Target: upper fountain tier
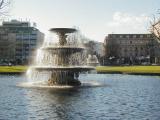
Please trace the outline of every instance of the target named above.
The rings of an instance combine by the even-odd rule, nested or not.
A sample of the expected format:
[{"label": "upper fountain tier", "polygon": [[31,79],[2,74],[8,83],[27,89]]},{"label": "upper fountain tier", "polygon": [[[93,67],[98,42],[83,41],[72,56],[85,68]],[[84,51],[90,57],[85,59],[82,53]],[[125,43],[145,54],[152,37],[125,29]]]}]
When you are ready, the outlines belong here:
[{"label": "upper fountain tier", "polygon": [[62,34],[60,33],[64,34],[76,32],[77,30],[73,28],[51,28],[50,31],[53,32],[60,34],[58,33]]},{"label": "upper fountain tier", "polygon": [[55,32],[59,37],[59,45],[63,46],[67,44],[67,40],[66,40],[68,32],[69,33],[73,33],[77,31],[76,29],[72,28],[51,28],[50,30],[51,32]]}]

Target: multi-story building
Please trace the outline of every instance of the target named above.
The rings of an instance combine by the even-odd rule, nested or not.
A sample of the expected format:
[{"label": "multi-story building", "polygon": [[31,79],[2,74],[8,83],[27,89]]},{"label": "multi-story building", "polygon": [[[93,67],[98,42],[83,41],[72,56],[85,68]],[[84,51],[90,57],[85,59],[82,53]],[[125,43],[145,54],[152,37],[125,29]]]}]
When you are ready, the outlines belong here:
[{"label": "multi-story building", "polygon": [[157,63],[159,62],[160,50],[160,45],[154,38],[152,34],[109,34],[105,39],[104,43],[105,45],[105,56],[108,61],[104,61],[107,62],[110,60],[113,64],[133,64],[152,63]]},{"label": "multi-story building", "polygon": [[24,64],[28,63],[30,59],[31,59],[33,54],[32,54],[40,44],[42,44],[44,38],[44,34],[41,32],[36,28],[30,25],[30,23],[28,22],[13,20],[9,21],[4,21],[0,27],[0,63],[7,63],[11,62],[15,64]]}]

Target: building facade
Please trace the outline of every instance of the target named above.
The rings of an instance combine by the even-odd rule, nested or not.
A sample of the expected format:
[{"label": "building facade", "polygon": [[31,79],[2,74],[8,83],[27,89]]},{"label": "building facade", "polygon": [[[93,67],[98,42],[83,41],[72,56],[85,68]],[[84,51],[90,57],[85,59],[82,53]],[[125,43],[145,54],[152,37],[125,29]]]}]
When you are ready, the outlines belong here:
[{"label": "building facade", "polygon": [[36,28],[30,25],[30,23],[28,22],[13,20],[9,21],[4,21],[0,27],[0,64],[8,63],[19,64],[27,64],[32,57],[34,52],[39,45],[42,44],[44,38],[44,34],[41,32]]},{"label": "building facade", "polygon": [[106,63],[110,61],[110,64],[140,64],[159,63],[160,46],[158,42],[158,41],[155,40],[152,34],[109,34],[105,39],[104,43],[105,45],[105,57],[107,61],[103,61]]}]

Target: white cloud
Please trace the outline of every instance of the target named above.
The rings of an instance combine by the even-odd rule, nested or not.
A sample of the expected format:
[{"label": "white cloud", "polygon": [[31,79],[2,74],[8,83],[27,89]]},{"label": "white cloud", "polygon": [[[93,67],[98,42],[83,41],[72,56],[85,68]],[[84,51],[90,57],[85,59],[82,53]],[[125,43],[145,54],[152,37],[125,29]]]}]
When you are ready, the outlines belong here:
[{"label": "white cloud", "polygon": [[111,32],[116,33],[144,33],[148,32],[149,23],[150,19],[147,15],[143,14],[141,14],[137,16],[127,13],[117,12],[116,12],[113,14],[112,21],[108,22],[106,25],[107,29],[106,27],[108,33],[113,33]]}]

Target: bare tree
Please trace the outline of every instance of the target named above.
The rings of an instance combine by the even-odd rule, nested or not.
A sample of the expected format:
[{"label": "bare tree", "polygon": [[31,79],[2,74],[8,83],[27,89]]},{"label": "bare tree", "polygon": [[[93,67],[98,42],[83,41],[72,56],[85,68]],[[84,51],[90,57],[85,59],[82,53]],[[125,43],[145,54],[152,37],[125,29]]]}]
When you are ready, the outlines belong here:
[{"label": "bare tree", "polygon": [[11,0],[0,0],[0,18],[4,16],[8,15],[9,7]]},{"label": "bare tree", "polygon": [[[151,32],[159,43],[160,41],[160,16],[156,17],[157,16],[153,15],[153,18],[150,23],[151,25],[150,30]],[[160,9],[158,9],[158,15],[160,15]]]}]

